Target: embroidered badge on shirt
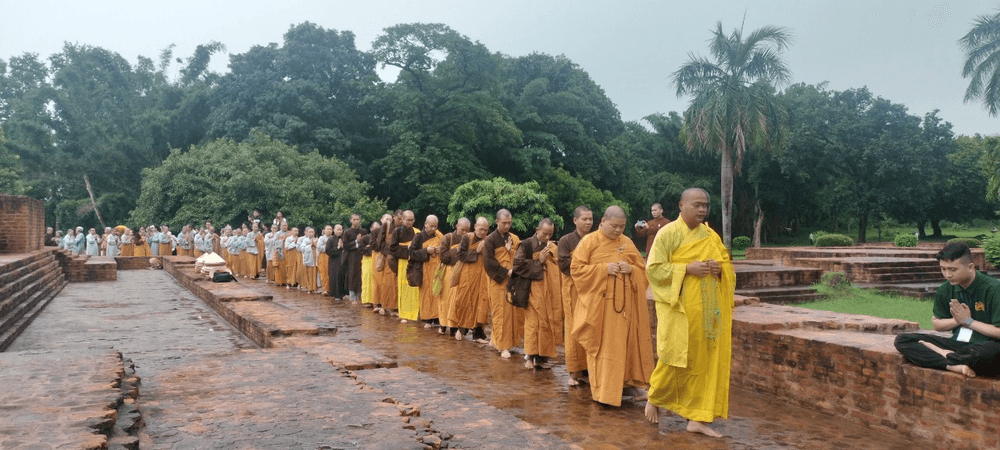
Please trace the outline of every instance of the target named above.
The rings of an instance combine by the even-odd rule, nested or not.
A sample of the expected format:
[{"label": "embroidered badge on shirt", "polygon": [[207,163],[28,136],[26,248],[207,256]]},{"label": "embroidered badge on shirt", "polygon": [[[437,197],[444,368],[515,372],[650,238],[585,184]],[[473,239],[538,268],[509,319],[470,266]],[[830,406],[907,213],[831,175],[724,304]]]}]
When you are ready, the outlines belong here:
[{"label": "embroidered badge on shirt", "polygon": [[985,311],[985,306],[984,302],[976,302],[975,305],[975,310],[978,311]]}]

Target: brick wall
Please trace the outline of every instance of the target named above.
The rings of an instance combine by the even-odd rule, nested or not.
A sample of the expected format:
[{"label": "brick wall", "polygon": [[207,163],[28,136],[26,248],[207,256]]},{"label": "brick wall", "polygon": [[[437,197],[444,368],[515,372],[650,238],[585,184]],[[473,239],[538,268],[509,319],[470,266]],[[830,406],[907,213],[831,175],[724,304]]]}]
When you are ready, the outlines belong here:
[{"label": "brick wall", "polygon": [[854,326],[836,325],[839,321],[822,312],[819,318],[798,310],[799,318],[781,317],[782,311],[770,308],[766,314],[755,313],[753,307],[736,309],[733,334],[732,384],[767,394],[806,408],[841,417],[870,428],[925,442],[930,447],[953,449],[997,448],[1000,434],[1000,380],[981,378],[971,379],[946,371],[921,368],[906,362],[892,345],[897,325],[880,325],[869,319],[870,332],[855,331]]},{"label": "brick wall", "polygon": [[0,254],[24,253],[42,249],[45,231],[45,222],[44,207],[41,201],[25,196],[15,196],[0,194]]}]

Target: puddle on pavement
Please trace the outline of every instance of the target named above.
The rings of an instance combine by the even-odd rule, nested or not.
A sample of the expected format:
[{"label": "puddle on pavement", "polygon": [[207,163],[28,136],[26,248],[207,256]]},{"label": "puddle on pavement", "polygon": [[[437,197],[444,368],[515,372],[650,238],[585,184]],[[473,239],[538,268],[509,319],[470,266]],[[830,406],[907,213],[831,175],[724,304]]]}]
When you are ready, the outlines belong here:
[{"label": "puddle on pavement", "polygon": [[561,354],[552,370],[536,371],[524,368],[523,352],[517,352],[507,361],[486,345],[467,340],[458,341],[452,336],[438,334],[435,328],[425,329],[421,322],[401,324],[399,319],[376,314],[369,308],[323,296],[291,292],[261,283],[247,283],[243,285],[273,295],[276,303],[320,317],[338,329],[337,339],[361,344],[395,360],[399,364],[429,374],[474,397],[584,448],[607,448],[640,449],[660,447],[710,449],[837,449],[848,448],[911,449],[915,443],[877,432],[834,417],[818,413],[735,387],[731,389],[730,419],[717,421],[714,427],[728,437],[718,440],[684,432],[686,421],[675,415],[661,416],[659,427],[646,423],[641,404],[624,403],[621,408],[608,407],[592,401],[588,386],[569,388]]}]

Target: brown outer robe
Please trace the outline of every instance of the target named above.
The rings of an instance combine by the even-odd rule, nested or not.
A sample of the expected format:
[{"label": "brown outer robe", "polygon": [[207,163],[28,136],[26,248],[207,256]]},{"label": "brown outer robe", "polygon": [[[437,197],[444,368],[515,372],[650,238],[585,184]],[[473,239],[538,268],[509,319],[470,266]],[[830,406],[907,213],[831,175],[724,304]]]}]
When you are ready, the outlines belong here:
[{"label": "brown outer robe", "polygon": [[558,251],[558,258],[562,284],[562,296],[564,320],[564,344],[566,371],[570,373],[579,372],[587,369],[586,362],[586,354],[583,348],[571,333],[574,315],[578,302],[578,294],[570,270],[572,255],[582,238],[575,230],[560,239],[557,247]]},{"label": "brown outer robe", "polygon": [[362,283],[361,272],[361,260],[364,255],[361,250],[362,246],[357,239],[360,236],[364,236],[369,233],[367,229],[350,227],[343,231],[344,248],[343,249],[344,254],[343,259],[345,283],[345,289],[348,291],[354,291],[360,295]]},{"label": "brown outer robe", "polygon": [[[524,333],[525,310],[513,306],[506,300],[507,290],[508,271],[512,269],[514,256],[520,245],[520,239],[514,234],[509,232],[505,235],[500,234],[498,230],[494,230],[485,239],[485,243],[482,255],[483,265],[488,277],[489,310],[492,314],[492,326],[491,341],[497,350],[508,350],[519,345]],[[506,250],[506,241],[509,237],[512,241],[511,251]]]},{"label": "brown outer robe", "polygon": [[395,224],[391,222],[386,231],[381,235],[380,252],[385,261],[385,267],[382,272],[382,286],[379,291],[379,302],[384,309],[393,310],[398,310],[398,289],[397,278],[398,262],[393,256],[390,248],[391,240],[396,228]]},{"label": "brown outer robe", "polygon": [[420,270],[422,274],[422,281],[419,291],[419,319],[424,321],[439,318],[439,306],[440,296],[434,295],[433,290],[434,276],[441,262],[439,255],[431,256],[426,248],[433,247],[439,247],[444,236],[439,231],[435,230],[434,236],[428,235],[425,230],[417,233],[411,242],[409,252],[409,265],[408,270]]},{"label": "brown outer robe", "polygon": [[642,229],[636,230],[636,236],[641,239],[645,237],[645,254],[648,255],[654,241],[657,232],[671,222],[671,221],[663,216],[659,218],[647,221],[647,227]]},{"label": "brown outer robe", "polygon": [[[548,357],[557,357],[556,347],[562,339],[562,321],[561,276],[556,259],[556,246],[552,241],[542,244],[533,236],[523,242],[513,261],[514,272],[520,277],[532,279],[528,306],[525,312],[524,339],[524,347],[526,355],[538,355]],[[550,253],[544,261],[538,260],[540,251],[548,246]]]},{"label": "brown outer robe", "polygon": [[[620,407],[623,387],[647,387],[654,367],[649,317],[646,297],[647,283],[643,259],[632,241],[623,235],[612,241],[599,230],[584,237],[573,254],[571,265],[571,273],[578,290],[579,302],[574,316],[573,333],[587,353],[587,364],[593,400]],[[617,276],[608,275],[608,264],[626,260],[631,267],[631,273]]]},{"label": "brown outer robe", "polygon": [[484,269],[482,259],[476,249],[477,245],[481,240],[477,239],[474,233],[468,232],[461,240],[458,252],[458,259],[464,262],[461,269],[459,285],[453,287],[451,317],[455,327],[468,329],[484,323],[479,321],[483,314],[481,310],[487,305],[489,296],[487,284],[488,278]]}]

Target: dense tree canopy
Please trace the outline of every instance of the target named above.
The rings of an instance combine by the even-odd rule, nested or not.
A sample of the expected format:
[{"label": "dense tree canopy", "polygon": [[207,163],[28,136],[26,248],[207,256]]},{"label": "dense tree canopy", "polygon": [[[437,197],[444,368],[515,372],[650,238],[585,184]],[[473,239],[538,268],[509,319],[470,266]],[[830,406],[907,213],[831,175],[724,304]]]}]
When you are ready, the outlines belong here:
[{"label": "dense tree canopy", "polygon": [[[44,201],[50,226],[98,225],[83,177],[90,180],[100,212],[108,224],[239,222],[255,207],[270,215],[281,209],[296,225],[344,221],[353,209],[372,221],[386,209],[404,208],[448,218],[447,229],[459,215],[493,215],[501,206],[513,210],[517,231],[527,233],[546,215],[565,227],[574,207],[588,205],[598,216],[608,204],[622,205],[636,219],[644,218],[652,203],[662,203],[668,218],[676,217],[678,196],[686,187],[703,187],[713,194],[709,224],[722,226],[724,183],[732,183],[732,235],[750,235],[756,228],[766,243],[804,228],[854,228],[863,242],[868,224],[908,223],[940,233],[940,222],[994,217],[1000,190],[1000,145],[997,137],[954,136],[949,123],[935,111],[917,114],[862,87],[835,91],[824,85],[796,84],[776,91],[788,70],[776,52],[787,50],[785,30],[770,26],[747,34],[716,31],[710,49],[714,59],[693,58],[675,74],[678,90],[696,96],[688,111],[650,114],[638,122],[624,122],[612,101],[586,71],[563,55],[502,55],[442,24],[401,24],[386,28],[367,53],[357,49],[353,32],[327,29],[308,22],[291,26],[280,43],[262,44],[230,57],[226,73],[211,72],[210,61],[226,49],[223,42],[208,42],[179,58],[171,45],[153,59],[142,57],[131,63],[112,50],[72,43],[47,58],[27,53],[0,63],[0,191],[26,193]],[[379,80],[376,66],[398,68],[396,80]],[[721,171],[725,154],[730,156],[729,168]]]},{"label": "dense tree canopy", "polygon": [[159,167],[145,169],[138,206],[132,213],[131,225],[203,223],[207,219],[219,224],[238,224],[256,208],[271,216],[280,210],[293,226],[348,222],[351,213],[358,213],[367,221],[376,220],[386,208],[383,202],[370,200],[367,196],[368,184],[358,180],[356,174],[342,161],[322,156],[316,151],[302,153],[296,148],[274,140],[260,132],[255,132],[243,142],[220,139],[183,151],[175,148]]}]

